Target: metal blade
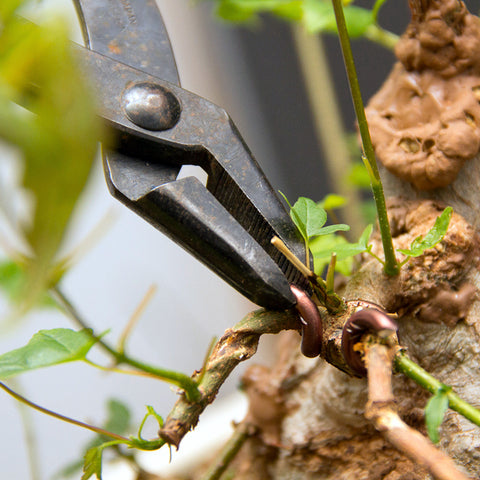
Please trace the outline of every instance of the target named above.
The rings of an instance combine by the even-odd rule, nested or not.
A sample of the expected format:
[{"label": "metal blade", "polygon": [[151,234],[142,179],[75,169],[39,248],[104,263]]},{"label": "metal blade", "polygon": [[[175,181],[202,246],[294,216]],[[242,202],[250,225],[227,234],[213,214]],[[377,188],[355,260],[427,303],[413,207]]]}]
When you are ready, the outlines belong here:
[{"label": "metal blade", "polygon": [[171,83],[179,85],[179,78],[173,53],[165,26],[155,0],[73,0],[80,18],[86,46],[90,49],[149,74],[163,79]]}]

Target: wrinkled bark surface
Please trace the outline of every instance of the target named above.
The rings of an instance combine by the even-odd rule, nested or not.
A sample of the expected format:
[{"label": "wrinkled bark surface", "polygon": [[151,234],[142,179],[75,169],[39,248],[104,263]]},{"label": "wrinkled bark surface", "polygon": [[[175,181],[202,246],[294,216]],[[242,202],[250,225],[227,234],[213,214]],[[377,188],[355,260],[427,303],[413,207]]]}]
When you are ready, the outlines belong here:
[{"label": "wrinkled bark surface", "polygon": [[[411,260],[398,277],[386,277],[378,261],[367,258],[345,289],[346,300],[360,299],[373,302],[398,315],[400,341],[415,361],[473,405],[480,407],[480,287],[478,238],[476,234],[480,179],[480,110],[478,105],[480,24],[457,0],[411,0],[412,22],[397,50],[400,61],[367,111],[377,155],[384,166],[382,173],[387,194],[395,248],[407,248],[413,239],[426,233],[445,205],[453,205],[455,213],[444,241],[420,257]],[[280,356],[273,371],[256,367],[247,373],[245,382],[251,403],[251,416],[262,432],[243,450],[236,479],[308,480],[325,479],[352,480],[373,480],[426,479],[431,477],[389,444],[364,416],[367,393],[367,380],[351,377],[319,359],[307,359],[299,353],[297,333],[291,332],[283,337]],[[451,410],[441,428],[441,447],[472,477],[480,478],[480,429]],[[429,394],[401,375],[394,377],[394,393],[400,417],[409,425],[425,433],[423,411]],[[374,252],[381,254],[380,237],[373,237]]]}]

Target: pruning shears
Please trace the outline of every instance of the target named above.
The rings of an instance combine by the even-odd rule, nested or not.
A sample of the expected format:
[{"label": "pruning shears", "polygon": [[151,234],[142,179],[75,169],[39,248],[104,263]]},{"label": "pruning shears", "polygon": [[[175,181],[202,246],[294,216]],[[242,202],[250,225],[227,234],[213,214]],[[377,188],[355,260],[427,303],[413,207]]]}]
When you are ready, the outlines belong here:
[{"label": "pruning shears", "polygon": [[[98,99],[100,114],[115,133],[115,148],[104,147],[103,158],[107,183],[112,194],[131,209],[186,249],[254,303],[270,309],[286,309],[296,305],[297,299],[291,288],[292,284],[308,291],[308,281],[270,242],[277,235],[298,258],[305,258],[305,247],[288,214],[233,123],[224,110],[204,99],[181,88],[173,54],[166,30],[155,0],[74,0],[82,25],[86,47],[79,47],[80,57]],[[183,165],[199,165],[209,176],[205,187],[196,177],[176,179]]]}]

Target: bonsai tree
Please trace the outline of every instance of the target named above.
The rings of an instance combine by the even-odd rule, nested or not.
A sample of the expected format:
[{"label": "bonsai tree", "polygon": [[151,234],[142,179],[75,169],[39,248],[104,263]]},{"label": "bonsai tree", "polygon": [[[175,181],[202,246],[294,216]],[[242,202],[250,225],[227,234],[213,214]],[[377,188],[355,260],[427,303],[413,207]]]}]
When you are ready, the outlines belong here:
[{"label": "bonsai tree", "polygon": [[[370,11],[345,2],[272,0],[263,2],[218,0],[218,13],[231,20],[245,21],[264,11],[307,25],[313,31],[338,32],[357,117],[362,160],[370,183],[377,212],[376,226],[367,226],[356,240],[342,236],[349,226],[337,223],[333,211],[342,206],[344,199],[333,195],[320,202],[302,198],[289,205],[291,215],[315,261],[315,272],[309,271],[310,260],[295,258],[277,238],[272,241],[310,281],[313,299],[299,297],[298,308],[282,312],[258,310],[231,328],[212,346],[202,367],[191,376],[148,364],[125,352],[125,334],[117,347],[89,328],[42,330],[25,346],[0,356],[0,376],[4,379],[31,369],[86,359],[93,347],[103,349],[117,365],[170,382],[181,389],[179,400],[164,419],[150,406],[135,435],[126,437],[126,412],[120,405],[112,405],[112,422],[99,428],[61,415],[33,403],[1,382],[0,387],[27,405],[96,433],[84,456],[82,480],[101,476],[103,452],[107,449],[133,462],[140,479],[148,475],[136,463],[130,449],[155,450],[167,445],[178,447],[234,368],[255,354],[261,335],[282,333],[275,367],[251,366],[242,380],[251,407],[218,459],[204,471],[200,469],[191,476],[207,480],[223,478],[248,479],[380,479],[475,478],[480,474],[478,388],[478,255],[476,223],[478,172],[475,159],[480,148],[480,22],[459,0],[410,0],[411,22],[399,40],[378,26],[378,13],[384,2],[377,0]],[[59,286],[69,260],[56,257],[72,210],[87,178],[96,140],[104,135],[92,119],[94,109],[86,88],[81,100],[64,87],[79,75],[59,24],[38,27],[22,22],[15,15],[23,2],[8,0],[0,6],[0,108],[2,138],[20,149],[26,166],[23,185],[34,193],[37,205],[30,223],[18,229],[26,249],[8,248],[11,259],[3,264],[2,286],[9,289],[16,306],[11,314],[14,319],[42,302],[54,302],[78,323],[84,323]],[[385,83],[364,110],[348,36],[365,36],[395,50],[398,60]],[[66,154],[81,171],[71,179],[72,170],[65,169],[59,191],[48,182]],[[147,440],[142,434],[146,418],[158,421],[159,435]],[[36,113],[27,115],[18,104]]]}]

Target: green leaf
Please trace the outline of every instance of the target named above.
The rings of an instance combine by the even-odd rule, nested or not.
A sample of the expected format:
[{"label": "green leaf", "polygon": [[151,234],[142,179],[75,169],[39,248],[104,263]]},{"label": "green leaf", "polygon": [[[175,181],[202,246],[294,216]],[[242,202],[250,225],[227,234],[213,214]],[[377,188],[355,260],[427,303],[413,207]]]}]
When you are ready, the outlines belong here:
[{"label": "green leaf", "polygon": [[312,200],[304,197],[300,197],[291,209],[290,214],[293,221],[299,230],[302,236],[306,241],[315,236],[320,234],[321,230],[327,219],[327,215],[324,209],[319,206]]},{"label": "green leaf", "polygon": [[255,21],[260,13],[268,12],[288,20],[300,20],[302,15],[302,0],[220,0],[217,5],[216,14],[223,19],[235,23],[242,23]]},{"label": "green leaf", "polygon": [[333,224],[335,225],[331,225],[324,227],[323,227],[317,231],[316,236],[320,236],[328,235],[334,233],[338,231],[349,231],[351,227],[345,224]]},{"label": "green leaf", "polygon": [[369,224],[364,230],[360,236],[358,244],[366,248],[367,248],[368,242],[372,234],[373,230],[373,224]]},{"label": "green leaf", "polygon": [[105,421],[104,429],[117,434],[122,435],[127,432],[130,426],[131,418],[131,414],[128,406],[124,403],[117,399],[109,399],[107,405],[108,417],[106,423]]},{"label": "green leaf", "polygon": [[[12,303],[18,303],[21,301],[21,297],[24,291],[26,280],[26,273],[25,268],[14,262],[9,260],[6,260],[0,263],[0,290],[4,291],[6,295]],[[35,306],[51,308],[56,308],[57,305],[47,292],[45,292],[39,297]]]},{"label": "green leaf", "polygon": [[356,163],[352,165],[352,166],[348,174],[347,179],[350,184],[355,186],[366,190],[370,188],[371,183],[369,174],[363,163]]},{"label": "green leaf", "polygon": [[374,19],[371,11],[363,8],[352,5],[344,8],[345,18],[349,35],[352,38],[357,38],[363,36],[366,32],[369,27],[374,24]]},{"label": "green leaf", "polygon": [[93,447],[86,452],[84,459],[83,474],[80,480],[87,480],[94,476],[101,480],[102,462],[103,446],[99,446],[97,447]]},{"label": "green leaf", "polygon": [[87,181],[100,134],[99,121],[96,116],[92,98],[72,53],[64,21],[60,19],[51,20],[42,27],[11,17],[0,32],[0,138],[17,147],[21,153],[25,164],[23,185],[30,193],[34,202],[34,211],[28,226],[21,232],[31,248],[31,254],[27,267],[27,282],[23,296],[24,310],[30,307],[45,288],[51,275],[53,260],[60,247],[75,205]]},{"label": "green leaf", "polygon": [[86,329],[76,332],[72,330],[60,328],[51,330],[42,330],[35,334],[26,346],[17,349],[4,354],[0,356],[0,378],[4,379],[16,375],[35,369],[73,361],[84,360],[87,354],[96,341],[91,335],[91,331]]},{"label": "green leaf", "polygon": [[24,2],[24,0],[2,0],[0,3],[0,22],[4,22],[9,19]]},{"label": "green leaf", "polygon": [[318,203],[320,207],[328,211],[328,210],[332,210],[345,206],[346,202],[346,198],[340,195],[334,194],[328,194],[324,199],[319,202]]},{"label": "green leaf", "polygon": [[425,250],[435,247],[438,243],[442,241],[448,229],[453,211],[452,207],[447,207],[436,220],[433,226],[425,236],[425,237],[420,236],[414,239],[411,244],[410,249],[398,249],[399,252],[409,257],[417,257],[423,254]]},{"label": "green leaf", "polygon": [[329,258],[331,257],[332,253],[336,253],[337,257],[337,261],[368,251],[368,247],[367,243],[373,229],[373,224],[366,227],[357,243],[350,243],[347,241],[341,241],[337,239],[325,248],[325,244],[321,244],[318,240],[313,241],[310,246],[314,259]]},{"label": "green leaf", "polygon": [[[331,257],[331,253],[343,245],[348,244],[348,242],[344,237],[337,235],[329,235],[327,236],[321,236],[317,237],[311,242],[310,246],[314,260],[314,270],[317,275],[321,276],[328,265]],[[350,276],[353,265],[353,261],[351,257],[339,259],[337,255],[337,260],[335,270],[345,276]],[[325,255],[317,255],[317,252],[330,252]]]},{"label": "green leaf", "polygon": [[425,419],[427,431],[430,439],[433,443],[439,443],[439,437],[438,430],[443,421],[446,410],[447,411],[449,404],[448,395],[449,388],[441,387],[435,395],[431,397],[427,403],[425,410]]},{"label": "green leaf", "polygon": [[[335,16],[331,2],[326,0],[305,0],[303,6],[303,21],[306,28],[310,33],[317,33],[321,32],[336,33],[337,31]],[[368,28],[375,22],[371,11],[357,6],[346,6],[344,9],[345,18],[349,35],[352,39],[364,35]]]}]

